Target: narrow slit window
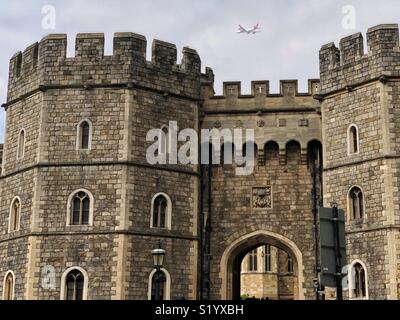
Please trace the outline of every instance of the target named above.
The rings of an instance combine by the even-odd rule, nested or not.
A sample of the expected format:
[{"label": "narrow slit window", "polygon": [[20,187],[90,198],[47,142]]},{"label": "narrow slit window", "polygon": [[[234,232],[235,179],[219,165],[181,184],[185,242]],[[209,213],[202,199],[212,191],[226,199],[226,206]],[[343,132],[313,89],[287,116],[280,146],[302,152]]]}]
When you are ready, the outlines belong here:
[{"label": "narrow slit window", "polygon": [[258,269],[257,253],[257,249],[253,249],[255,250],[250,251],[248,258],[249,259],[248,264],[248,270],[251,271],[257,271]]},{"label": "narrow slit window", "polygon": [[356,126],[354,125],[353,125],[349,128],[348,137],[348,144],[349,144],[348,148],[349,152],[350,155],[355,154],[359,152],[359,147],[358,130]]},{"label": "narrow slit window", "polygon": [[90,127],[88,123],[86,122],[85,121],[82,125],[82,131],[81,144],[81,148],[84,149],[88,149],[89,147],[89,143]]},{"label": "narrow slit window", "polygon": [[18,231],[20,227],[20,223],[21,207],[20,200],[17,198],[13,200],[11,207],[10,217],[9,226],[9,231],[12,232]]},{"label": "narrow slit window", "polygon": [[290,255],[288,255],[287,266],[287,271],[288,273],[292,273],[294,272],[293,259]]},{"label": "narrow slit window", "polygon": [[266,245],[265,248],[265,271],[267,272],[271,272],[272,270],[272,266],[271,251],[271,247],[270,245]]},{"label": "narrow slit window", "polygon": [[76,140],[77,150],[90,150],[92,146],[91,147],[92,141],[92,125],[90,121],[88,120],[83,120],[78,124],[77,129],[77,136]]},{"label": "narrow slit window", "polygon": [[25,130],[21,130],[19,134],[18,143],[17,158],[20,159],[24,157],[25,147]]}]

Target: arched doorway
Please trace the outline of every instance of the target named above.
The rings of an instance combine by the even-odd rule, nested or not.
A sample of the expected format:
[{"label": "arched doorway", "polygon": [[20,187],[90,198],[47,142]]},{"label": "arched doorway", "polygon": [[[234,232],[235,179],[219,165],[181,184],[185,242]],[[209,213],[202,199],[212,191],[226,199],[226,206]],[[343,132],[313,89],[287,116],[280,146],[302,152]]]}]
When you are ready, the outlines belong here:
[{"label": "arched doorway", "polygon": [[[294,290],[297,285],[297,276],[294,271],[293,259],[291,254],[282,249],[269,244],[263,244],[247,252],[245,251],[238,255],[237,259],[234,263],[233,274],[233,298],[236,300],[240,298],[245,299],[253,298],[257,299],[280,300],[294,300]],[[245,255],[242,260],[243,254]]]},{"label": "arched doorway", "polygon": [[296,278],[293,289],[294,299],[299,300],[304,299],[304,295],[303,284],[304,280],[303,273],[303,264],[301,252],[293,241],[279,234],[264,230],[259,230],[243,236],[232,242],[224,252],[222,256],[220,275],[222,280],[221,293],[221,298],[225,300],[235,300],[240,299],[241,290],[240,289],[241,264],[244,258],[248,253],[257,248],[264,245],[270,245],[286,252],[291,256],[293,263],[293,273]]}]

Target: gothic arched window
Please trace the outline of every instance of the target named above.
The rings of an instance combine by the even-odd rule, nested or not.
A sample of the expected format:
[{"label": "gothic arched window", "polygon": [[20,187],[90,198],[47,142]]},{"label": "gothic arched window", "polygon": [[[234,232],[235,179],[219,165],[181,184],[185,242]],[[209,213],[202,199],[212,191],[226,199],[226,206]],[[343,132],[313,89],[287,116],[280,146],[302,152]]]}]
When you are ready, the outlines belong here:
[{"label": "gothic arched window", "polygon": [[20,227],[21,207],[21,203],[18,197],[17,197],[13,199],[10,209],[9,220],[9,232],[13,232],[18,231]]},{"label": "gothic arched window", "polygon": [[71,203],[71,216],[70,225],[88,225],[90,220],[91,203],[90,205],[91,200],[89,194],[84,191],[78,191],[73,195]]},{"label": "gothic arched window", "polygon": [[257,249],[251,250],[248,256],[248,270],[251,271],[257,271],[258,269],[257,253]]},{"label": "gothic arched window", "polygon": [[61,280],[61,291],[60,300],[87,300],[88,290],[88,276],[85,270],[78,266],[74,266],[66,270],[63,274]]},{"label": "gothic arched window", "polygon": [[364,197],[362,191],[359,187],[355,186],[355,187],[351,188],[349,192],[349,200],[348,198],[349,206],[349,212],[351,219],[357,220],[358,219],[362,219],[364,216]]},{"label": "gothic arched window", "polygon": [[353,298],[360,299],[366,298],[367,296],[366,275],[366,273],[364,267],[359,263],[355,263],[353,267],[354,284],[353,293]]},{"label": "gothic arched window", "polygon": [[349,155],[356,154],[359,152],[359,140],[358,129],[356,125],[351,125],[348,130],[348,153]]},{"label": "gothic arched window", "polygon": [[78,124],[77,137],[77,149],[86,150],[91,149],[92,130],[92,126],[90,121],[88,120],[83,120]]},{"label": "gothic arched window", "polygon": [[14,298],[14,285],[15,281],[13,272],[12,271],[8,271],[4,279],[3,286],[3,300],[13,300]]},{"label": "gothic arched window", "polygon": [[84,282],[85,281],[84,276],[80,271],[75,269],[69,272],[66,277],[66,300],[83,300]]},{"label": "gothic arched window", "polygon": [[171,229],[171,200],[167,195],[163,193],[159,193],[154,196],[152,200],[152,204],[151,206],[152,210],[151,215],[151,227],[156,228],[162,228]]}]

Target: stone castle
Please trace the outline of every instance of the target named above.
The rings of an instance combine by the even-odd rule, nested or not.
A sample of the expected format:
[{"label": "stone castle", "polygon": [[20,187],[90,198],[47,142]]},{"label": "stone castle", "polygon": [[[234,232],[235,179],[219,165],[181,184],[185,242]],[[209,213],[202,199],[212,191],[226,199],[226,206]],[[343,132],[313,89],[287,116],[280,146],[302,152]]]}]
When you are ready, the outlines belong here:
[{"label": "stone castle", "polygon": [[[341,40],[339,49],[332,42],[320,49],[320,80],[309,80],[308,92],[299,94],[296,80],[281,80],[279,93],[270,93],[268,81],[253,81],[251,95],[242,95],[240,82],[223,83],[223,96],[214,95],[214,72],[208,67],[202,74],[200,57],[194,49],[184,48],[178,65],[176,45],[157,40],[153,41],[151,62],[146,60],[146,38],[132,33],[115,33],[112,56],[104,56],[104,36],[100,34],[78,34],[75,57],[66,57],[67,39],[63,34],[50,35],[13,56],[10,62],[5,134],[0,181],[0,299],[154,299],[154,269],[151,250],[156,248],[159,240],[166,251],[162,271],[162,299],[236,299],[245,294],[261,297],[289,299],[315,299],[322,295],[315,292],[319,274],[318,208],[336,201],[346,214],[347,261],[355,275],[355,288],[343,290],[346,299],[400,299],[400,125],[400,56],[398,25],[380,25],[367,30],[368,51],[364,52],[362,35],[358,33]],[[146,133],[155,127],[168,131],[169,121],[177,121],[179,128],[208,129],[255,129],[255,168],[251,175],[235,175],[236,164],[207,165],[187,164],[148,164]],[[263,291],[255,294],[254,281]],[[215,153],[229,152],[229,145]],[[170,153],[170,145],[160,152]]]}]

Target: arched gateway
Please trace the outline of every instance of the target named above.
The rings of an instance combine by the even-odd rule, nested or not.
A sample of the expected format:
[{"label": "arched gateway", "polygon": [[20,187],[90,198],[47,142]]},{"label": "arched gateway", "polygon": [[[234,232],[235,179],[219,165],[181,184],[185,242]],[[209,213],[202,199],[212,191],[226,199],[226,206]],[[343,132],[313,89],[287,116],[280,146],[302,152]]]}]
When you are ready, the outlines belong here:
[{"label": "arched gateway", "polygon": [[222,280],[221,293],[221,299],[240,299],[240,265],[243,258],[248,252],[262,245],[272,245],[289,253],[293,258],[295,280],[294,287],[294,299],[298,300],[304,299],[303,282],[304,282],[302,253],[294,242],[287,238],[279,234],[264,230],[258,230],[240,237],[226,248],[222,256],[221,261],[220,276]]}]

